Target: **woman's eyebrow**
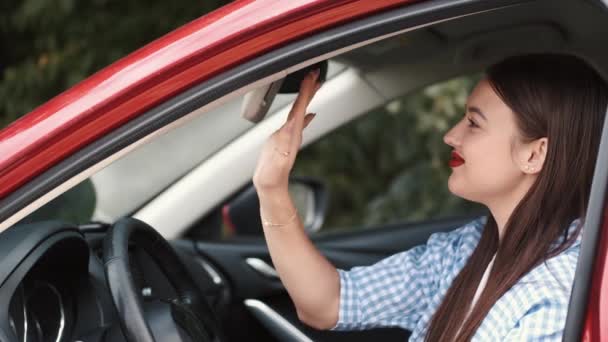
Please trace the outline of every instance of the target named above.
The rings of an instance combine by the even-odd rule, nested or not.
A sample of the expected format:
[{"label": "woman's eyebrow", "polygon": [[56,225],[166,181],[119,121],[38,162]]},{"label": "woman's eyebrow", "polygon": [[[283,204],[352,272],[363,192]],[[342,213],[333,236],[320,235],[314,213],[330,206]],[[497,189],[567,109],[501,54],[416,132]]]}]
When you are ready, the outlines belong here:
[{"label": "woman's eyebrow", "polygon": [[483,113],[478,107],[472,106],[468,106],[467,109],[467,111],[479,114],[486,122],[487,120],[487,119],[485,115]]}]

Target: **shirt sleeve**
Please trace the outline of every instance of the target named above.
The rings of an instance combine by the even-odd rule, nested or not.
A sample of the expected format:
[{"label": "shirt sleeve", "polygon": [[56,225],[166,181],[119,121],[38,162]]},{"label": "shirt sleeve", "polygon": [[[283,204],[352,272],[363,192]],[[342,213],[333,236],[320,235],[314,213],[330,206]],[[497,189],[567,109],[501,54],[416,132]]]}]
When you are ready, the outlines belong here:
[{"label": "shirt sleeve", "polygon": [[355,267],[348,271],[338,269],[340,280],[340,298],[338,322],[331,330],[361,330],[375,327],[392,326],[401,327],[408,330],[413,330],[421,315],[427,308],[430,300],[438,290],[442,274],[453,261],[458,251],[459,242],[465,228],[471,229],[476,220],[462,227],[450,232],[438,232],[431,235],[426,244],[417,246],[405,251],[386,258],[370,266],[363,266]]},{"label": "shirt sleeve", "polygon": [[562,341],[563,332],[565,327],[565,323],[567,310],[567,306],[563,303],[548,301],[535,305],[527,312],[507,334],[504,341],[510,341],[514,342],[525,341]]}]

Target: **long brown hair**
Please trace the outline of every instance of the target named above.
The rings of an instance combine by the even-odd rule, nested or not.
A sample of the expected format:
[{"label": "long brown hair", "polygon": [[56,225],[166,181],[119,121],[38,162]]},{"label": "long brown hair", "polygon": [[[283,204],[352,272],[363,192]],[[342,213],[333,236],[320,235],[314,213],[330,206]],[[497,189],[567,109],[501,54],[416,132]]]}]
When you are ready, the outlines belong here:
[{"label": "long brown hair", "polygon": [[[515,115],[517,126],[524,141],[531,141],[544,137],[548,138],[547,153],[544,164],[535,182],[511,214],[505,228],[506,233],[500,244],[496,222],[490,214],[482,233],[479,243],[462,270],[455,279],[434,315],[427,331],[426,341],[469,341],[473,336],[496,301],[533,268],[570,247],[580,233],[587,206],[603,121],[608,101],[608,90],[605,82],[594,69],[578,57],[558,54],[534,54],[508,58],[488,68],[486,76],[495,91]],[[495,253],[496,258],[487,283],[472,311],[460,329],[482,275],[479,270],[485,270]],[[581,218],[581,224],[567,237],[569,224],[576,218]],[[551,250],[551,244],[564,235],[563,242]]]}]

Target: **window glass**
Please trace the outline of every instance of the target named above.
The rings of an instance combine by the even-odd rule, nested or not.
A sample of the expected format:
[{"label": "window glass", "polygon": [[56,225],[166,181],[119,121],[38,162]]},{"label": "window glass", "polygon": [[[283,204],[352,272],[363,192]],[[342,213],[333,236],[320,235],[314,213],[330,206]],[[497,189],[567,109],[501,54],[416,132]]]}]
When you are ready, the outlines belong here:
[{"label": "window glass", "polygon": [[429,86],[389,102],[334,131],[300,151],[292,175],[311,177],[321,180],[329,191],[329,203],[323,229],[375,227],[390,223],[418,221],[475,214],[484,210],[481,205],[466,201],[451,194],[446,185],[451,171],[448,165],[450,147],[443,142],[443,135],[462,117],[467,97],[480,76],[476,75],[453,79]]}]

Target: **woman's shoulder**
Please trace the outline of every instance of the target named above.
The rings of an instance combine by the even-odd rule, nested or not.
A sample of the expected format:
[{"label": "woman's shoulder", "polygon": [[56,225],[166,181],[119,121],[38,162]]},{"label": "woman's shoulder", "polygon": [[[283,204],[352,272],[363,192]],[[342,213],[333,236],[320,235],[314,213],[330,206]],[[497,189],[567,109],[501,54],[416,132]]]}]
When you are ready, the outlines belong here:
[{"label": "woman's shoulder", "polygon": [[[514,292],[538,301],[540,300],[558,302],[568,304],[580,252],[580,247],[582,236],[582,229],[572,244],[556,255],[548,258],[536,266],[521,278],[514,286]],[[577,219],[572,222],[568,228],[568,234],[570,238],[577,230],[580,220]],[[562,237],[551,246],[556,247],[560,245],[563,239]]]},{"label": "woman's shoulder", "polygon": [[[439,233],[445,236],[438,235],[436,238],[442,238],[452,242],[453,249],[458,255],[466,257],[471,254],[478,244],[487,220],[487,216],[481,216],[460,227],[447,233]],[[433,239],[432,235],[429,241]]]},{"label": "woman's shoulder", "polygon": [[558,307],[567,310],[573,284],[578,257],[578,248],[571,248],[553,257],[548,259],[538,265],[525,275],[508,291],[500,298],[497,304],[503,314],[507,311],[512,318],[516,321],[523,318],[536,308],[550,306],[554,308]]},{"label": "woman's shoulder", "polygon": [[[556,300],[568,303],[574,279],[579,256],[582,237],[582,229],[577,229],[581,223],[581,219],[575,219],[569,226],[567,230],[568,238],[575,238],[571,244],[556,255],[548,258],[535,267],[518,282],[520,286],[525,287],[531,292],[538,293],[537,296],[548,296]],[[553,249],[559,247],[564,239],[560,238],[552,244]],[[578,235],[574,237],[574,235],[578,230]]]},{"label": "woman's shoulder", "polygon": [[480,238],[484,227],[487,220],[487,216],[481,216],[457,228],[450,231],[444,232],[438,232],[431,234],[428,240],[429,243],[440,241],[446,241],[466,243],[471,243],[476,245]]},{"label": "woman's shoulder", "polygon": [[558,255],[548,259],[538,265],[516,283],[517,287],[521,288],[522,292],[527,293],[529,296],[541,298],[545,297],[564,302],[568,302],[575,274],[576,267],[578,260],[578,249],[568,249]]},{"label": "woman's shoulder", "polygon": [[570,249],[545,261],[534,268],[522,278],[498,300],[486,317],[480,329],[483,333],[496,339],[506,339],[507,333],[513,341],[518,339],[511,336],[518,336],[520,330],[535,327],[543,334],[548,331],[560,335],[567,312],[576,267],[578,252],[574,249]]},{"label": "woman's shoulder", "polygon": [[442,273],[446,272],[451,273],[456,272],[460,270],[479,242],[487,217],[483,216],[475,219],[453,230],[444,232],[437,232],[430,235],[425,245],[416,247],[422,252],[435,255],[434,259],[441,265]]}]

